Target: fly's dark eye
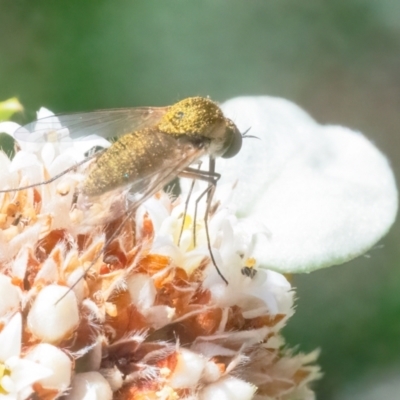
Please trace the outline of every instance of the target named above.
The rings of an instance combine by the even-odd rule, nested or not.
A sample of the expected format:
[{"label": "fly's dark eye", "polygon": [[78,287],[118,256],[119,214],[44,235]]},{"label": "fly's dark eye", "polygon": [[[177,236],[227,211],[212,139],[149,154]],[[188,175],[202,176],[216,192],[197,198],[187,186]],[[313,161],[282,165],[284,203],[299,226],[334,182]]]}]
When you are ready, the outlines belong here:
[{"label": "fly's dark eye", "polygon": [[230,121],[228,122],[226,129],[226,134],[228,138],[227,145],[227,146],[224,153],[222,154],[222,158],[230,158],[234,156],[238,153],[241,148],[242,144],[242,136],[237,127]]}]

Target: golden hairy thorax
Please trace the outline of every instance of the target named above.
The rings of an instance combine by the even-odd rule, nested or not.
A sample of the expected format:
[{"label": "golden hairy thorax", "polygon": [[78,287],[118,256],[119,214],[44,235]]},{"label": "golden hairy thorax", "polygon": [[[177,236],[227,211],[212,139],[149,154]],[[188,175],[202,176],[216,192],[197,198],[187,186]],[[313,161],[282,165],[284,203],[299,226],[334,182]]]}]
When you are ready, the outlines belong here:
[{"label": "golden hairy thorax", "polygon": [[170,107],[158,125],[159,130],[167,134],[179,136],[183,134],[190,135],[195,135],[209,137],[210,133],[214,130],[216,126],[221,125],[225,123],[225,118],[221,110],[218,105],[209,99],[200,97],[192,97],[181,101]]}]

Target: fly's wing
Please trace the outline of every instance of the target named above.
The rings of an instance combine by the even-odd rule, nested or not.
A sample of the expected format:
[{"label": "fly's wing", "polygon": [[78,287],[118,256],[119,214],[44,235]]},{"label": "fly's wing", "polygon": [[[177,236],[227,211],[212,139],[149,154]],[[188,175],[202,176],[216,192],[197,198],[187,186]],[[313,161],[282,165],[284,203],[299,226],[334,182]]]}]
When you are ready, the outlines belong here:
[{"label": "fly's wing", "polygon": [[50,142],[54,143],[61,142],[66,139],[93,140],[93,136],[109,139],[123,135],[145,127],[151,127],[158,123],[167,110],[167,107],[141,107],[139,108],[128,108],[101,110],[83,113],[62,114],[58,115],[50,116],[32,122],[18,129],[14,134],[15,137],[18,141],[28,143],[43,143]]},{"label": "fly's wing", "polygon": [[[133,108],[102,110],[84,113],[52,115],[38,120],[19,128],[14,134],[22,150],[35,153],[39,151],[47,144],[60,145],[60,149],[67,149],[73,145],[80,150],[82,155],[96,146],[109,147],[110,143],[106,139],[111,139],[136,130],[156,125],[169,107],[156,108],[152,107],[142,107],[140,108]],[[20,186],[18,190],[48,183],[68,172],[74,165],[74,159],[71,164],[64,161],[63,166],[55,165],[51,172],[51,179],[45,181],[41,174],[37,173],[36,169],[30,173],[27,186]],[[0,193],[15,191],[12,187],[0,191]]]}]

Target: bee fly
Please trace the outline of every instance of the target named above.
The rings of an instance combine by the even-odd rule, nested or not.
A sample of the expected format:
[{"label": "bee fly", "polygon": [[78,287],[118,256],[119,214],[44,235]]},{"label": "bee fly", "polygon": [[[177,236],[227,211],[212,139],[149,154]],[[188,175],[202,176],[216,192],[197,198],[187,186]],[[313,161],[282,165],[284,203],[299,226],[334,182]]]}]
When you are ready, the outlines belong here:
[{"label": "bee fly", "polygon": [[[218,105],[209,99],[200,97],[191,97],[183,100],[171,106],[156,108],[150,107],[103,110],[86,113],[67,114],[44,118],[16,130],[15,137],[21,141],[58,141],[68,134],[72,139],[93,134],[109,139],[119,137],[109,148],[94,154],[83,182],[78,186],[78,195],[89,199],[97,197],[114,190],[126,187],[130,192],[137,196],[130,205],[125,221],[129,219],[140,204],[162,188],[177,176],[208,181],[208,187],[202,196],[208,194],[205,227],[209,251],[212,262],[221,278],[228,283],[218,268],[212,253],[207,224],[207,215],[210,208],[211,198],[220,175],[215,172],[215,157],[231,158],[238,153],[242,144],[242,136],[235,124],[224,116]],[[26,189],[52,182],[87,160],[47,180],[15,189],[0,190],[0,193]],[[189,166],[205,155],[210,156],[210,166],[209,171],[200,170]],[[105,247],[118,235],[119,229],[107,241]],[[59,126],[54,128],[55,117]]]}]

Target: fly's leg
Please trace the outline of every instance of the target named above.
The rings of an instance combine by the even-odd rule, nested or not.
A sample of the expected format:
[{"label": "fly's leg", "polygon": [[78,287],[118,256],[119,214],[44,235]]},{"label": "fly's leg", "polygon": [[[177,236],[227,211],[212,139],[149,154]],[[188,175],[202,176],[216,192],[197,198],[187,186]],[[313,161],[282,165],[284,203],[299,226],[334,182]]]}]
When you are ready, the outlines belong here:
[{"label": "fly's leg", "polygon": [[[227,279],[223,275],[218,266],[214,257],[211,245],[209,230],[208,223],[208,218],[211,206],[212,199],[216,188],[217,181],[213,180],[206,189],[196,200],[195,216],[194,219],[196,219],[198,204],[203,197],[207,194],[207,200],[206,211],[204,217],[204,222],[207,241],[207,245],[212,262],[218,274],[227,285],[228,283]],[[194,240],[195,242],[195,235]]]},{"label": "fly's leg", "polygon": [[197,213],[199,201],[203,198],[205,194],[208,194],[207,198],[207,202],[211,204],[214,191],[211,193],[210,189],[211,185],[215,187],[217,183],[220,178],[220,174],[215,172],[215,160],[210,157],[209,171],[203,171],[194,169],[190,167],[183,170],[179,175],[179,177],[186,178],[190,178],[194,180],[200,180],[208,183],[208,187],[204,190],[196,200],[195,205],[193,227],[193,243],[196,247],[197,240],[196,233],[196,229]]},{"label": "fly's leg", "polygon": [[[194,178],[193,178],[185,203],[185,204],[182,223],[177,244],[178,244],[179,247],[184,228],[185,222],[186,217],[190,199],[191,195],[193,191],[196,179]],[[199,171],[202,163],[199,161],[198,171]],[[194,226],[194,234],[195,232],[195,223]],[[194,223],[196,220],[196,218],[194,218]],[[195,214],[196,216],[196,211],[198,210],[195,210]],[[195,238],[195,233],[194,236]]]},{"label": "fly's leg", "polygon": [[193,236],[194,245],[196,245],[196,230],[195,230],[197,214],[198,205],[201,199],[207,194],[207,202],[205,215],[204,220],[207,241],[207,245],[209,252],[211,260],[218,274],[225,283],[228,284],[227,279],[223,275],[218,266],[216,262],[212,251],[209,232],[208,223],[208,218],[211,206],[212,200],[218,180],[220,179],[220,174],[215,172],[215,159],[210,157],[210,164],[209,171],[200,171],[189,167],[180,173],[179,176],[188,178],[197,179],[208,182],[208,186],[200,195],[196,200],[195,206],[194,219],[194,238]]}]

